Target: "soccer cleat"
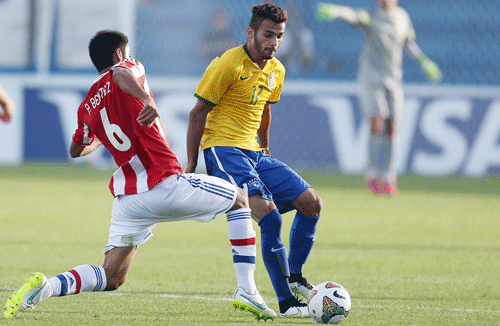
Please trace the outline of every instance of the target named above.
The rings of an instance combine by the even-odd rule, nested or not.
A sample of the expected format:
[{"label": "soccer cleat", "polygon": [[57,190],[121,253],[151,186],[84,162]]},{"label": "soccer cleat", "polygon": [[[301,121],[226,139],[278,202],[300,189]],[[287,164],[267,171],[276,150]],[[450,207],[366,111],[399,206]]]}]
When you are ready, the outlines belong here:
[{"label": "soccer cleat", "polygon": [[311,289],[312,291],[313,285],[309,283],[306,279],[307,278],[302,277],[300,281],[296,282],[292,282],[290,283],[290,287],[292,291],[295,295],[301,295],[307,300],[309,300],[310,293]]},{"label": "soccer cleat", "polygon": [[248,294],[244,289],[239,287],[236,290],[233,296],[232,304],[235,309],[245,310],[251,312],[255,316],[257,320],[265,320],[272,319],[278,315],[275,312],[267,306],[263,299],[258,291],[254,294]]},{"label": "soccer cleat", "polygon": [[28,307],[34,308],[36,304],[38,304],[43,291],[47,284],[47,280],[45,276],[41,273],[37,272],[32,274],[31,276],[27,278],[25,284],[18,290],[13,292],[7,301],[6,306],[4,309],[4,318],[12,318],[17,316],[21,312]]},{"label": "soccer cleat", "polygon": [[367,177],[366,179],[366,183],[368,188],[373,194],[377,195],[383,193],[383,189],[381,186],[380,180],[378,178],[374,177]]},{"label": "soccer cleat", "polygon": [[388,195],[391,197],[396,197],[398,194],[399,193],[396,181],[391,181],[387,182],[384,182],[383,187],[382,185],[383,193]]},{"label": "soccer cleat", "polygon": [[300,301],[296,298],[292,297],[294,302],[291,305],[284,313],[280,313],[281,318],[282,317],[291,318],[305,318],[310,317],[307,304],[304,303]]}]

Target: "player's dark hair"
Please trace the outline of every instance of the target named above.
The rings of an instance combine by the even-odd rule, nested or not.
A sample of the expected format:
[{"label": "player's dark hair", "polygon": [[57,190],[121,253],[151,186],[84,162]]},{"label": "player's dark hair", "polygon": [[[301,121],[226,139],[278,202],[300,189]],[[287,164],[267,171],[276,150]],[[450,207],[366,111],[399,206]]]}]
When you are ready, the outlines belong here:
[{"label": "player's dark hair", "polygon": [[113,66],[113,55],[116,49],[120,48],[123,54],[128,43],[128,37],[124,34],[118,31],[108,30],[101,30],[95,34],[95,36],[91,39],[88,47],[91,60],[94,65],[98,71],[100,71],[106,68]]},{"label": "player's dark hair", "polygon": [[261,24],[265,19],[269,19],[275,23],[282,23],[287,21],[287,11],[278,6],[270,3],[264,3],[266,4],[257,5],[252,8],[252,17],[250,21],[249,26],[256,31],[257,31]]}]

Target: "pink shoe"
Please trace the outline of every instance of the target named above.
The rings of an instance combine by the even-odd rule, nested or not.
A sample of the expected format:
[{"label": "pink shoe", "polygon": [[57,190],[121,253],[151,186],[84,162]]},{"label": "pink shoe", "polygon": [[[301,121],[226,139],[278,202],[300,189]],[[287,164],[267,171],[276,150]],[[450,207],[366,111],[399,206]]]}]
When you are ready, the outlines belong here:
[{"label": "pink shoe", "polygon": [[380,187],[380,180],[376,177],[367,177],[366,182],[368,188],[373,194],[377,195],[382,193],[383,188]]},{"label": "pink shoe", "polygon": [[391,197],[396,197],[398,194],[399,193],[396,181],[391,181],[387,182],[384,182],[383,187],[382,185],[383,193],[388,195]]}]

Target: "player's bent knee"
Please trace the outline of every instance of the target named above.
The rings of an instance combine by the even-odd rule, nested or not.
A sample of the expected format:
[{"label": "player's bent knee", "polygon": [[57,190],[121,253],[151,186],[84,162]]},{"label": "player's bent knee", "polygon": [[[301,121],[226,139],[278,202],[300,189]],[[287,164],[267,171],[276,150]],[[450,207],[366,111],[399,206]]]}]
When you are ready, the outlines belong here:
[{"label": "player's bent knee", "polygon": [[315,217],[321,214],[322,206],[322,200],[320,196],[311,188],[309,188],[294,201],[293,204],[297,211],[301,214],[306,216]]},{"label": "player's bent knee", "polygon": [[322,200],[320,196],[316,194],[315,198],[312,203],[312,209],[315,217],[321,213],[322,207],[323,205]]}]

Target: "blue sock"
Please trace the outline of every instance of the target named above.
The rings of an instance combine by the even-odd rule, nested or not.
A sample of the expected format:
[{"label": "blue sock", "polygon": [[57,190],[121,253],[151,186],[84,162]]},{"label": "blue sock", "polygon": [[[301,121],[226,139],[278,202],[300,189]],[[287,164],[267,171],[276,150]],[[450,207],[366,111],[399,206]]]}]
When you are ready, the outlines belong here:
[{"label": "blue sock", "polygon": [[305,263],[312,249],[315,239],[315,234],[317,223],[321,215],[314,217],[310,217],[297,213],[291,228],[289,237],[290,241],[289,265],[290,271],[293,274],[302,272],[302,267]]},{"label": "blue sock", "polygon": [[277,209],[274,209],[264,216],[258,223],[261,229],[261,247],[263,259],[265,265],[278,298],[278,301],[282,301],[293,296],[288,283],[289,272],[288,261],[285,247],[281,241],[281,234],[282,218]]}]

